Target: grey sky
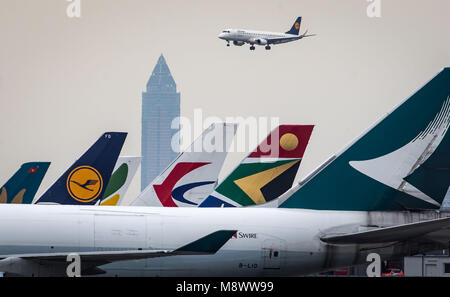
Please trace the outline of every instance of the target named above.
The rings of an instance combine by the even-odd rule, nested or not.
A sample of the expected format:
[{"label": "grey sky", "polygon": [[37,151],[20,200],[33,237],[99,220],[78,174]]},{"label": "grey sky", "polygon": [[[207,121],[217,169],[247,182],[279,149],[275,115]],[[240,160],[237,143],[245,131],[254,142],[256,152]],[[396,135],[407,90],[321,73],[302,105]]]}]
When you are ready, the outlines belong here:
[{"label": "grey sky", "polygon": [[[164,54],[181,94],[181,111],[183,116],[192,117],[194,108],[202,108],[204,116],[268,116],[279,117],[282,124],[317,124],[297,177],[301,178],[342,147],[390,109],[421,86],[443,67],[450,65],[450,1],[382,0],[382,18],[367,18],[366,9],[369,4],[366,0],[216,1],[82,0],[82,17],[71,19],[66,16],[67,0],[2,0],[0,5],[0,139],[2,162],[0,169],[1,184],[25,161],[52,161],[51,166],[39,191],[39,195],[83,152],[105,131],[128,131],[129,135],[122,152],[127,155],[140,155],[140,121],[141,93],[160,54]],[[241,28],[284,32],[290,28],[296,17],[303,16],[302,29],[319,35],[300,41],[272,47],[270,52],[261,47],[249,52],[248,46],[227,48],[217,36],[223,28]],[[221,177],[225,176],[247,153],[233,153],[227,159]],[[125,200],[130,201],[138,194],[140,177],[138,173]]]}]

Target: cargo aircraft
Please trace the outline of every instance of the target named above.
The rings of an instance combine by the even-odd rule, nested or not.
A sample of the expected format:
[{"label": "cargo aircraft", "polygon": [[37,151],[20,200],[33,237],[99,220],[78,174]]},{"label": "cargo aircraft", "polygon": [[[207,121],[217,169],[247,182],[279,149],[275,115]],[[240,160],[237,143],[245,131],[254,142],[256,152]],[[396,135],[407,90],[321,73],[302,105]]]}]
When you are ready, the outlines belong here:
[{"label": "cargo aircraft", "polygon": [[400,104],[342,150],[327,160],[298,184],[278,199],[278,207],[181,208],[177,207],[164,207],[0,204],[0,271],[7,275],[40,276],[65,275],[68,255],[76,252],[81,258],[81,275],[140,276],[223,276],[304,275],[364,263],[368,254],[375,252],[385,259],[415,254],[448,247],[450,239],[450,213],[439,210],[450,183],[450,137],[448,130],[450,123],[450,68],[445,68],[409,98]]}]

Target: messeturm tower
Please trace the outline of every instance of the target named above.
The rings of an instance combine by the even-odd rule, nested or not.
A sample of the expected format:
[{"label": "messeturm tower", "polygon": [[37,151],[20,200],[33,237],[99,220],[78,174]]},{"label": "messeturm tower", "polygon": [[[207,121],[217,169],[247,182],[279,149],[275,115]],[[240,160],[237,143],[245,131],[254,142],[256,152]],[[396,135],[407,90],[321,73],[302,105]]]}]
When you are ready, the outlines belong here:
[{"label": "messeturm tower", "polygon": [[172,148],[172,138],[179,130],[178,124],[175,129],[171,127],[174,119],[180,116],[180,94],[176,89],[176,84],[171,74],[163,55],[161,54],[155,67],[147,83],[146,91],[142,93],[142,124],[141,147],[142,158],[141,173],[141,191],[171,163],[178,154],[179,147]]}]

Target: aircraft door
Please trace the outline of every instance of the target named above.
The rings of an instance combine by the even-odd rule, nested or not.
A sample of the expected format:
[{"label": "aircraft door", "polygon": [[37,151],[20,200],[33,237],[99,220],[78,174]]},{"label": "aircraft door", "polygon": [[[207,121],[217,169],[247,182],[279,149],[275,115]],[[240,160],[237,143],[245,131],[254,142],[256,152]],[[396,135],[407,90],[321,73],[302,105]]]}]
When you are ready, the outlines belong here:
[{"label": "aircraft door", "polygon": [[279,270],[283,267],[285,257],[286,249],[286,245],[285,241],[278,239],[268,239],[263,242],[262,250],[263,264],[263,270],[270,273],[269,271],[274,270]]}]

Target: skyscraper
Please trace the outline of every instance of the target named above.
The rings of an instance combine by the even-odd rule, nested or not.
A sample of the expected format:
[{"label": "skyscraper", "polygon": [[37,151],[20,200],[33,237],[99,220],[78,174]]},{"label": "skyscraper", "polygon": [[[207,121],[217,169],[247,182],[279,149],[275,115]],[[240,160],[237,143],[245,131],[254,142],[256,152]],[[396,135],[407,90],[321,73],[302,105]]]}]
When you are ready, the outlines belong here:
[{"label": "skyscraper", "polygon": [[172,120],[180,116],[180,94],[176,89],[176,84],[173,78],[162,54],[161,55],[147,83],[146,92],[142,92],[142,120],[141,151],[142,155],[141,172],[141,191],[174,160],[178,153],[172,146],[172,137],[179,131],[179,127],[175,129],[171,128]]}]

